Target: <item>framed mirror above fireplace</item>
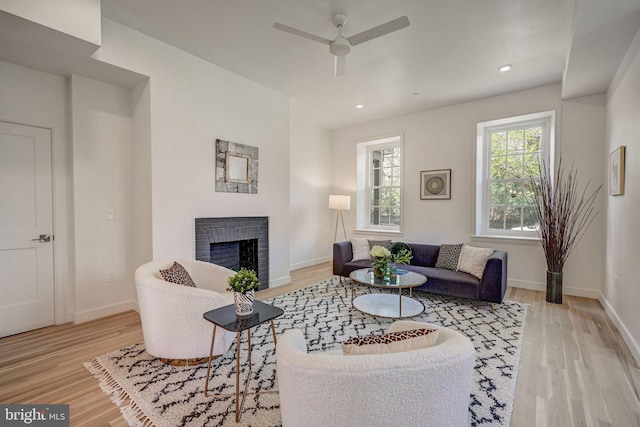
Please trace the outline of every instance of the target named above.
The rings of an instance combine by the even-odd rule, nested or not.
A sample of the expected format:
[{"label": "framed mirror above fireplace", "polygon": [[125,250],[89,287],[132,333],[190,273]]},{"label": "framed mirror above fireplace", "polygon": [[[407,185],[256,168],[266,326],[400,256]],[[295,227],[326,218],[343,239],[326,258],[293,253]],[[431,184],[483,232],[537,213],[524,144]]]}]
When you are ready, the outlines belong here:
[{"label": "framed mirror above fireplace", "polygon": [[257,193],[258,189],[258,148],[229,141],[216,139],[216,191],[221,192],[244,193]]}]

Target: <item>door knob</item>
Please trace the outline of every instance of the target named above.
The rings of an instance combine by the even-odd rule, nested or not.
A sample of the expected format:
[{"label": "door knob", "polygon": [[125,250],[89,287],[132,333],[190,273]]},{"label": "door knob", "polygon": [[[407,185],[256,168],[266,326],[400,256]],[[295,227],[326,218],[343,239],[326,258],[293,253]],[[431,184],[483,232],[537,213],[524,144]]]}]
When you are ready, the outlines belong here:
[{"label": "door knob", "polygon": [[51,236],[47,234],[40,234],[38,239],[32,239],[32,241],[38,241],[42,243],[50,242],[51,240]]}]

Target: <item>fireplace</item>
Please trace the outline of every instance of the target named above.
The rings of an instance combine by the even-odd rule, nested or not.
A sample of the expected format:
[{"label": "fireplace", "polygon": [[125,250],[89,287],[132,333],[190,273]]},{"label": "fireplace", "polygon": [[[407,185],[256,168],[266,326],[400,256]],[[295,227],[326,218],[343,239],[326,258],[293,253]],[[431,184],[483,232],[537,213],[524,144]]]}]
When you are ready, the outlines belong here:
[{"label": "fireplace", "polygon": [[195,218],[195,227],[196,259],[217,264],[233,269],[246,268],[256,271],[260,284],[260,290],[269,288],[269,260],[268,237],[268,217],[222,217],[220,218]]},{"label": "fireplace", "polygon": [[241,268],[250,269],[256,271],[258,270],[258,239],[248,239],[229,242],[211,243],[210,262],[216,264],[237,270]]}]

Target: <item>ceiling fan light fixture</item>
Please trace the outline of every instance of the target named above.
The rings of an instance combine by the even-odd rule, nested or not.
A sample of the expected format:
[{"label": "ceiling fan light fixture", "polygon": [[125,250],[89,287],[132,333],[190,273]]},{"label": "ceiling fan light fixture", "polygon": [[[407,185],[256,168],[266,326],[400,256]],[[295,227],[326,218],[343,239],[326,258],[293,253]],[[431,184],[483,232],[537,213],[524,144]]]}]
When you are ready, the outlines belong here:
[{"label": "ceiling fan light fixture", "polygon": [[334,72],[335,76],[340,76],[344,74],[345,62],[345,56],[350,52],[351,47],[402,29],[408,27],[410,23],[407,17],[403,16],[371,28],[360,33],[345,38],[342,33],[342,29],[347,19],[347,15],[342,12],[337,12],[332,17],[332,21],[338,30],[338,35],[333,41],[277,22],[273,24],[273,28],[279,30],[314,41],[324,44],[329,45],[329,51],[335,57],[334,62]]},{"label": "ceiling fan light fixture", "polygon": [[338,36],[334,41],[330,43],[330,47],[329,49],[331,54],[338,56],[343,56],[349,53],[351,49],[350,44],[344,37]]}]

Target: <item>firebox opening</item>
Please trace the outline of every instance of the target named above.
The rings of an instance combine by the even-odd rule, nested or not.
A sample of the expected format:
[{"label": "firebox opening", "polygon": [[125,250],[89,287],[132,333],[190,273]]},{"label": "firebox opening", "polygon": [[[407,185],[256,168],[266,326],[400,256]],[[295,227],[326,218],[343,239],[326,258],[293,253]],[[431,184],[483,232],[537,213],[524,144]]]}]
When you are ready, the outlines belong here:
[{"label": "firebox opening", "polygon": [[243,268],[250,269],[258,272],[258,239],[249,239],[247,240],[242,240],[229,242],[211,243],[210,248],[210,262],[235,270]]}]

